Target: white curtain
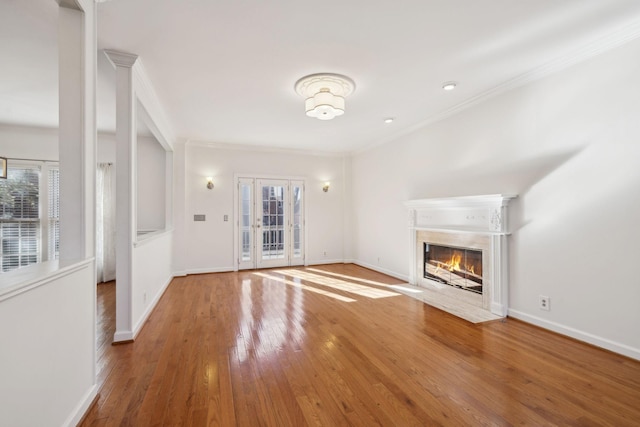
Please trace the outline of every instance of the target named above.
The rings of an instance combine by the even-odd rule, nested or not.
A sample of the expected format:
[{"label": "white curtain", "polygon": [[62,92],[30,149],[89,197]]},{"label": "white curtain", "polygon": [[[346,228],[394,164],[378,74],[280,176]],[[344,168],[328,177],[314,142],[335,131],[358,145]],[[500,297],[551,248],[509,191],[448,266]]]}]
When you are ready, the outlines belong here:
[{"label": "white curtain", "polygon": [[115,195],[113,190],[112,175],[113,166],[109,163],[99,163],[97,169],[96,197],[97,201],[96,234],[96,253],[97,275],[97,283],[105,282],[115,280],[116,276],[115,235]]}]

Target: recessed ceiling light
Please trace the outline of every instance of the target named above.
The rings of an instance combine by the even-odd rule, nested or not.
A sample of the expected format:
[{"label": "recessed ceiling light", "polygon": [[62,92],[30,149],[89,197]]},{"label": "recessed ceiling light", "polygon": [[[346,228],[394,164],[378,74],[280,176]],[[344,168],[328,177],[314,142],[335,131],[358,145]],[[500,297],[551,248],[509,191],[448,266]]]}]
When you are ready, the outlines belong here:
[{"label": "recessed ceiling light", "polygon": [[451,81],[443,83],[442,88],[447,91],[450,91],[455,89],[457,85],[457,82]]},{"label": "recessed ceiling light", "polygon": [[387,118],[384,120],[385,121],[383,122],[388,124],[393,122],[394,120],[394,118],[390,117],[388,118]]}]

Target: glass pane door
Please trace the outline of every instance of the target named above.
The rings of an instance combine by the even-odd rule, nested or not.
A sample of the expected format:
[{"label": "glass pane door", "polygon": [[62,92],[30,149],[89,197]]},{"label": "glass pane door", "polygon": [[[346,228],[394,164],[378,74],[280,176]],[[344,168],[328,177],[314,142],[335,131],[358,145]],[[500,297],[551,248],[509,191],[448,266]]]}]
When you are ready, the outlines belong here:
[{"label": "glass pane door", "polygon": [[240,178],[238,184],[238,220],[239,240],[238,269],[248,269],[255,268],[254,251],[254,231],[255,229],[253,220],[254,214],[254,202],[253,198],[254,190],[254,179],[250,178]]},{"label": "glass pane door", "polygon": [[287,227],[288,223],[287,206],[288,180],[263,180],[257,179],[257,185],[258,193],[260,198],[258,204],[261,210],[256,212],[257,242],[257,268],[288,266],[289,251]]},{"label": "glass pane door", "polygon": [[304,264],[304,225],[304,182],[285,179],[248,178],[237,178],[237,203],[238,209],[236,213],[237,235],[237,265],[239,270],[246,269],[278,267]]},{"label": "glass pane door", "polygon": [[303,204],[304,186],[302,181],[291,181],[291,244],[292,248],[291,253],[291,260],[290,265],[304,265],[304,206]]}]

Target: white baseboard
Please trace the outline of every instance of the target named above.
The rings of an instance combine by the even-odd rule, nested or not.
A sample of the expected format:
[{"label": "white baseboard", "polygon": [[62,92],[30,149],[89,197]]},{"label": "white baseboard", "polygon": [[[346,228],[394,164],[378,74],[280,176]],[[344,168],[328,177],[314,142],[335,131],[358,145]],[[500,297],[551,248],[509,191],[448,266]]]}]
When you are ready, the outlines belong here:
[{"label": "white baseboard", "polygon": [[88,410],[97,395],[98,385],[94,383],[73,410],[67,419],[62,425],[65,427],[77,426],[80,421]]},{"label": "white baseboard", "polygon": [[133,331],[127,331],[115,331],[113,341],[114,343],[131,341],[135,338],[134,337]]},{"label": "white baseboard", "polygon": [[506,317],[507,315],[508,309],[504,304],[500,304],[495,302],[491,302],[490,307],[490,312],[501,317]]},{"label": "white baseboard", "polygon": [[640,349],[635,348],[582,331],[554,322],[516,310],[508,309],[508,316],[518,319],[523,321],[552,331],[611,351],[640,361]]},{"label": "white baseboard", "polygon": [[173,273],[173,277],[183,277],[188,275],[187,271],[177,271]]},{"label": "white baseboard", "polygon": [[154,309],[174,277],[170,276],[157,293],[151,302],[147,307],[145,311],[138,322],[134,328],[133,333],[133,340],[136,337],[144,325],[146,321]]},{"label": "white baseboard", "polygon": [[341,259],[322,259],[320,260],[307,260],[306,265],[305,263],[306,266],[313,265],[335,264],[339,263],[342,264],[344,261]]},{"label": "white baseboard", "polygon": [[174,277],[172,274],[168,279],[163,285],[155,296],[151,302],[147,307],[140,319],[134,327],[133,331],[116,331],[113,340],[115,343],[133,341],[138,334],[142,328],[147,319],[154,309],[162,296],[173,279]]},{"label": "white baseboard", "polygon": [[195,274],[219,273],[226,272],[231,272],[235,271],[233,266],[230,267],[210,268],[191,269],[187,270],[186,270],[184,275]]},{"label": "white baseboard", "polygon": [[409,282],[409,276],[402,274],[373,265],[361,261],[355,260],[351,263],[361,266],[396,278],[405,282]]}]

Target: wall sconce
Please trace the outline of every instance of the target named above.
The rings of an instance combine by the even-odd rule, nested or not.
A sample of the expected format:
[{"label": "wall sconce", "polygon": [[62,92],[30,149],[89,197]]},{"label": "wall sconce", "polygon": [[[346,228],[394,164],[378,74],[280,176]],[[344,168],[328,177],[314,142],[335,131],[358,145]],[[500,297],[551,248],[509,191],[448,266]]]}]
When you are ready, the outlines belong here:
[{"label": "wall sconce", "polygon": [[331,182],[325,182],[323,187],[322,188],[323,192],[325,192],[325,193],[329,191],[330,183]]},{"label": "wall sconce", "polygon": [[207,177],[207,183],[206,187],[210,190],[214,188],[213,179],[212,177]]}]

